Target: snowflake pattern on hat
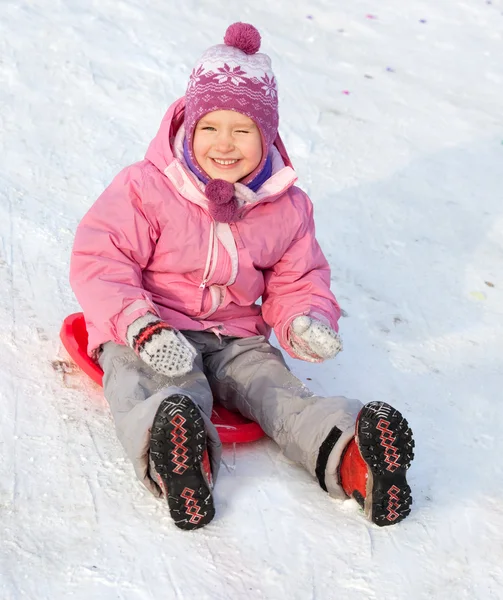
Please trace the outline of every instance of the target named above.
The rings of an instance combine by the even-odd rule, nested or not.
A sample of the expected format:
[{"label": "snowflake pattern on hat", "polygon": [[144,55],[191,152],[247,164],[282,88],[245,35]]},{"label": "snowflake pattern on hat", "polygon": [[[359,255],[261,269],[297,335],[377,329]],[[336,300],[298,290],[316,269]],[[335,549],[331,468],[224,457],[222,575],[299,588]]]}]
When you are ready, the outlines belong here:
[{"label": "snowflake pattern on hat", "polygon": [[218,68],[218,73],[215,73],[211,76],[215,79],[220,83],[224,83],[229,81],[234,84],[238,85],[246,82],[246,78],[241,77],[247,74],[238,66],[232,68],[226,63],[224,63],[224,66]]}]

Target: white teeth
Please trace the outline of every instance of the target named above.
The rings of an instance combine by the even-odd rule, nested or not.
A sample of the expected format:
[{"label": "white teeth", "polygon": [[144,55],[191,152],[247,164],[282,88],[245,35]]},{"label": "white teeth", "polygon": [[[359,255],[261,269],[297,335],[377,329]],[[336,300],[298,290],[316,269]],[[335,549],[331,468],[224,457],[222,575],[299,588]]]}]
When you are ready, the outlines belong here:
[{"label": "white teeth", "polygon": [[229,165],[238,162],[238,159],[236,159],[226,160],[213,158],[213,160],[219,164],[224,165]]}]

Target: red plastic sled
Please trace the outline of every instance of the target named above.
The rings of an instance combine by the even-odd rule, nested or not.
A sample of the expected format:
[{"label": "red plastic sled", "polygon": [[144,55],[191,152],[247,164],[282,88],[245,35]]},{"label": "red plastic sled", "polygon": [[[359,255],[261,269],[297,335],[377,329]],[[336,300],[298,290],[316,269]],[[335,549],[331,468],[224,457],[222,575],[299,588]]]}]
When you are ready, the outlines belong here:
[{"label": "red plastic sled", "polygon": [[[64,320],[60,333],[60,337],[64,347],[76,365],[101,387],[103,372],[99,365],[88,356],[87,349],[88,336],[83,313],[75,313],[70,315]],[[213,409],[212,420],[219,433],[222,443],[239,443],[255,441],[266,435],[258,424],[247,419],[238,413],[231,412],[216,402]]]}]

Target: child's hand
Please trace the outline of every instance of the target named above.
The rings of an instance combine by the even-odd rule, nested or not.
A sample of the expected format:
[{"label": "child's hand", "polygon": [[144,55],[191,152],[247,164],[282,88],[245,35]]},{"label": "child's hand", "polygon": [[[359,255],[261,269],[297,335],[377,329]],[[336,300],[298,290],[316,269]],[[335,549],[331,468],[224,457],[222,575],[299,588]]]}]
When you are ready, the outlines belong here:
[{"label": "child's hand", "polygon": [[127,342],[140,358],[154,370],[171,378],[185,375],[191,371],[196,354],[196,350],[180,332],[150,313],[135,320],[127,329]]},{"label": "child's hand", "polygon": [[327,325],[315,319],[308,316],[299,316],[293,320],[290,331],[290,343],[294,352],[300,359],[312,362],[320,362],[335,357],[342,349],[342,342],[337,332]]}]

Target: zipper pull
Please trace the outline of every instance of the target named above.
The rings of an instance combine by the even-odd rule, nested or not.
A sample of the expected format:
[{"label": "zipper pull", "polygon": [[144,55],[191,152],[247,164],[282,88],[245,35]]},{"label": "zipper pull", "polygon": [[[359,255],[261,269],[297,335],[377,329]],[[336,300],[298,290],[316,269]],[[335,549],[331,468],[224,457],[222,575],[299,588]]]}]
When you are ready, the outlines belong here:
[{"label": "zipper pull", "polygon": [[206,286],[208,279],[204,279],[200,285],[199,284],[199,289],[200,289],[204,290]]}]

